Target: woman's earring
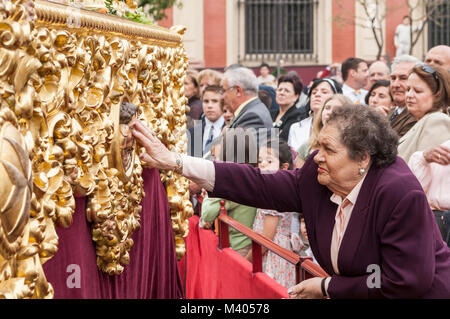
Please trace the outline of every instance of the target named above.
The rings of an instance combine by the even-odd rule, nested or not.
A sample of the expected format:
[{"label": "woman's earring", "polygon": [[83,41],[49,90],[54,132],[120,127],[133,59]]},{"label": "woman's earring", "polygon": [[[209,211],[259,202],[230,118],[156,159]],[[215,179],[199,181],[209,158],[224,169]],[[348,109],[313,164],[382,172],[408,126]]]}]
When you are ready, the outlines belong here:
[{"label": "woman's earring", "polygon": [[359,171],[360,175],[365,175],[363,174],[367,171],[366,170],[365,168],[361,168]]}]

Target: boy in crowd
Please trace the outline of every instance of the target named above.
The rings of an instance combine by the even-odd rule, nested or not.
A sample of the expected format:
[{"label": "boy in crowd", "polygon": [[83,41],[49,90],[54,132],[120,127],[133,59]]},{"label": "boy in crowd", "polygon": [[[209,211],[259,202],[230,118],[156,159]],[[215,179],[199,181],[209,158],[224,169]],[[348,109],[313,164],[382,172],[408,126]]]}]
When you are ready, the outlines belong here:
[{"label": "boy in crowd", "polygon": [[193,128],[189,129],[188,142],[188,154],[192,156],[203,157],[208,154],[211,148],[211,144],[214,139],[220,136],[222,130],[225,125],[225,121],[223,115],[223,107],[224,103],[220,86],[207,86],[204,90],[202,97],[202,101],[204,118],[196,123]]}]

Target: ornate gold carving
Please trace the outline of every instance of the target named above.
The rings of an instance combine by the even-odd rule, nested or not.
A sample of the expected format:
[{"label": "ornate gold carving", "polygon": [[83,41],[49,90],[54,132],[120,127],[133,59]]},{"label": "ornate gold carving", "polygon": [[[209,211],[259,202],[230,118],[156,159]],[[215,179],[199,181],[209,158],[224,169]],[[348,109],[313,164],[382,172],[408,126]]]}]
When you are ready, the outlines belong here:
[{"label": "ornate gold carving", "polygon": [[9,108],[0,109],[0,181],[0,197],[2,201],[0,205],[0,298],[53,297],[53,291],[51,285],[47,283],[42,268],[42,264],[47,255],[56,252],[57,239],[53,223],[39,211],[39,206],[33,193],[33,183],[31,163],[24,139],[19,130],[19,125],[15,115]]},{"label": "ornate gold carving", "polygon": [[[133,244],[131,236],[139,227],[141,208],[139,204],[144,196],[141,164],[129,144],[121,149],[121,129],[119,118],[121,102],[129,102],[138,106],[137,117],[146,122],[169,148],[183,153],[186,147],[185,124],[186,100],[183,86],[187,65],[187,58],[180,38],[185,29],[178,27],[171,31],[157,27],[149,27],[116,17],[44,1],[2,0],[0,9],[0,199],[8,199],[0,204],[0,297],[53,297],[53,291],[42,270],[42,265],[57,252],[58,240],[54,226],[70,227],[75,206],[74,195],[89,196],[86,217],[92,224],[92,234],[96,247],[98,267],[108,274],[120,274],[129,262],[129,252]],[[187,180],[169,172],[161,172],[161,179],[166,185],[178,258],[184,255],[184,238],[188,233],[187,220],[193,213],[189,200]]]}]

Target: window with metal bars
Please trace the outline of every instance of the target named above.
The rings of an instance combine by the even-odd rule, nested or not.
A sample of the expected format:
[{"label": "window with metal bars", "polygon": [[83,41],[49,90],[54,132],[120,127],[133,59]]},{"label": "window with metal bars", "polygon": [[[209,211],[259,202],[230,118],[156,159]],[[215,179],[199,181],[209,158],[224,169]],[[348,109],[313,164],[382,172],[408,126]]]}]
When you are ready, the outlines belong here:
[{"label": "window with metal bars", "polygon": [[450,45],[450,2],[445,2],[447,3],[440,4],[438,8],[435,9],[437,13],[433,14],[434,18],[429,20],[428,35],[428,44],[429,48],[439,45],[445,44],[446,45]]},{"label": "window with metal bars", "polygon": [[317,1],[311,0],[245,0],[245,32],[246,54],[253,54],[282,53],[313,53],[314,49],[314,3]]}]

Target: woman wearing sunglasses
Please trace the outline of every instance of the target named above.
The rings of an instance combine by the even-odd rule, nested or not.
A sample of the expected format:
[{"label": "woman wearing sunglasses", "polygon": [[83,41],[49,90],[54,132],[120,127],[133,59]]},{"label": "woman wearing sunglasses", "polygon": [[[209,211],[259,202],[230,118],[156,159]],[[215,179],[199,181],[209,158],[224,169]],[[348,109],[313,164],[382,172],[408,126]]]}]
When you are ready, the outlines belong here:
[{"label": "woman wearing sunglasses", "polygon": [[408,80],[406,99],[406,104],[409,111],[418,121],[399,141],[399,156],[403,157],[420,182],[426,194],[428,203],[433,212],[442,237],[450,248],[450,225],[446,225],[445,218],[450,216],[450,199],[448,195],[448,190],[450,186],[450,155],[450,117],[447,112],[450,104],[450,75],[442,68],[425,65],[418,65],[412,70]]},{"label": "woman wearing sunglasses", "polygon": [[398,153],[407,163],[412,154],[417,151],[424,151],[435,147],[450,139],[450,118],[447,112],[447,108],[450,104],[450,74],[441,68],[436,68],[423,64],[419,64],[412,69],[408,79],[406,98],[406,103],[408,110],[418,121],[399,141]]}]

